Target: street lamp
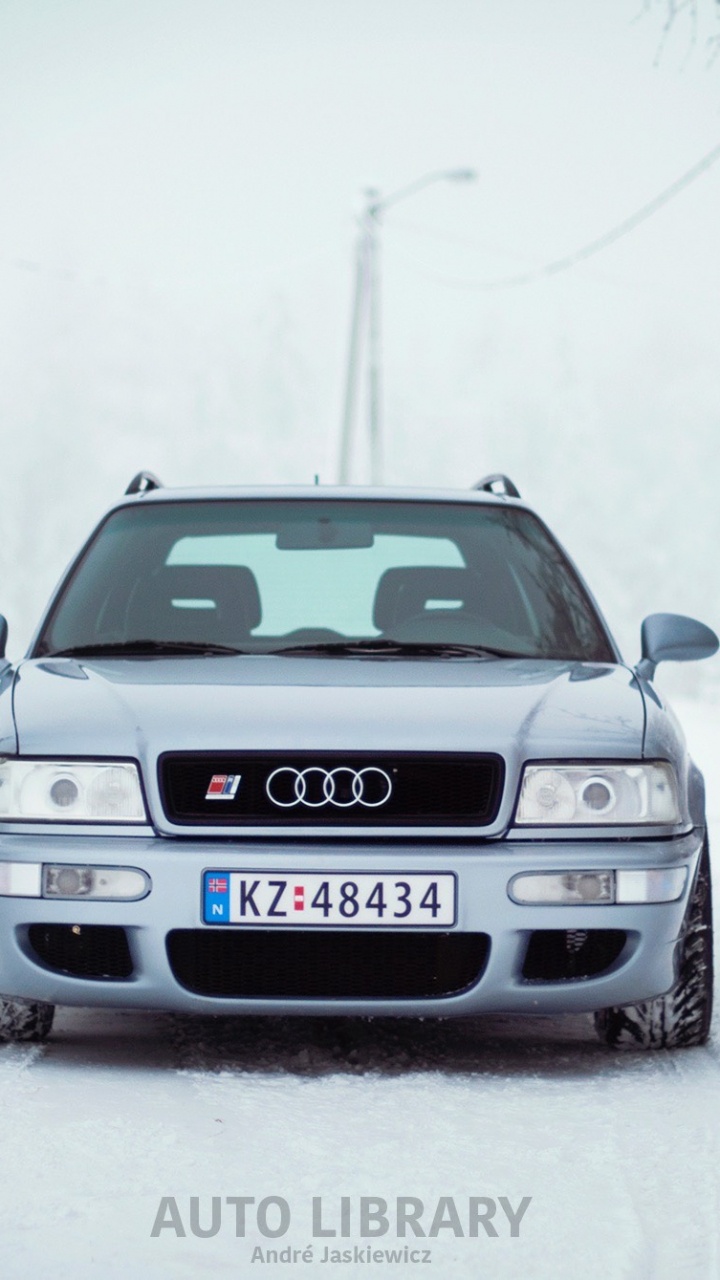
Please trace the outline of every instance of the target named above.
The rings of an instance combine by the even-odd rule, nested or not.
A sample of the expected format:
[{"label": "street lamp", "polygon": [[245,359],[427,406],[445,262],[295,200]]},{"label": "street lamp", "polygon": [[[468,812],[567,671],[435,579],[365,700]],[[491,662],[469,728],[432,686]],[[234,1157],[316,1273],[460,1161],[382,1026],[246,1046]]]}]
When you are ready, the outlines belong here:
[{"label": "street lamp", "polygon": [[356,248],[355,279],[340,447],[339,483],[348,483],[356,412],[360,358],[364,326],[367,326],[368,348],[368,426],[370,453],[370,483],[380,483],[382,475],[381,387],[380,368],[380,309],[379,232],[382,216],[389,207],[434,183],[441,181],[474,181],[477,175],[470,169],[431,171],[383,199],[375,188],[366,190],[367,203],[359,220],[359,230]]}]

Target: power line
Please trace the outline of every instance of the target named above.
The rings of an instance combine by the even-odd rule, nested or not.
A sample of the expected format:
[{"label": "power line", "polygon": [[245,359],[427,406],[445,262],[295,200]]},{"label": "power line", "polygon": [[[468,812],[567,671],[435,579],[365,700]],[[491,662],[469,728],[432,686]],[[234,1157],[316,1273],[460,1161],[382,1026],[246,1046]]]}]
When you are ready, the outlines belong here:
[{"label": "power line", "polygon": [[429,277],[454,287],[489,290],[514,287],[532,283],[567,270],[600,252],[633,230],[670,202],[720,159],[720,143],[690,169],[646,204],[602,235],[572,253],[520,274],[486,280],[461,279],[442,276],[434,272],[423,272]]}]

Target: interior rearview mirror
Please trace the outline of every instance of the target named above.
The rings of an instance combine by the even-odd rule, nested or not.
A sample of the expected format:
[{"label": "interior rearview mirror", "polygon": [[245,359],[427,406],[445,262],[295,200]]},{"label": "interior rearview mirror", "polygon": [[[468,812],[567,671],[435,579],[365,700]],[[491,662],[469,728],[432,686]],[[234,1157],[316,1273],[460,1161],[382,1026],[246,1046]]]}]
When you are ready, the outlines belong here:
[{"label": "interior rearview mirror", "polygon": [[276,547],[281,550],[320,550],[368,548],[374,546],[374,533],[371,524],[358,521],[336,521],[324,516],[319,518],[295,524],[287,524],[276,536]]}]

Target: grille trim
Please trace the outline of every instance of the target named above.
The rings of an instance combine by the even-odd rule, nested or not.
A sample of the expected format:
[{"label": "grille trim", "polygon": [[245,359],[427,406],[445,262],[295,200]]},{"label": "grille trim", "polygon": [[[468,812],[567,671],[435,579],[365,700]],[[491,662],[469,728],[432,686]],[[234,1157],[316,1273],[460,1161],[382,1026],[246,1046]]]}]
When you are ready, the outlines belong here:
[{"label": "grille trim", "polygon": [[282,931],[207,929],[172,930],[165,939],[171,971],[179,984],[195,994],[214,998],[279,999],[392,999],[447,998],[466,990],[482,977],[490,951],[489,935],[464,933],[413,933],[292,930]]},{"label": "grille trim", "polygon": [[[166,817],[175,825],[211,828],[234,827],[385,827],[432,826],[487,827],[495,820],[501,802],[505,764],[500,756],[488,753],[378,752],[231,752],[165,752],[158,759],[158,777],[161,800]],[[296,769],[347,770],[383,769],[392,779],[393,790],[388,802],[368,808],[360,804],[280,807],[268,800],[264,787],[274,770],[288,767]],[[229,800],[206,800],[210,779],[215,775],[243,775],[235,796]]]}]

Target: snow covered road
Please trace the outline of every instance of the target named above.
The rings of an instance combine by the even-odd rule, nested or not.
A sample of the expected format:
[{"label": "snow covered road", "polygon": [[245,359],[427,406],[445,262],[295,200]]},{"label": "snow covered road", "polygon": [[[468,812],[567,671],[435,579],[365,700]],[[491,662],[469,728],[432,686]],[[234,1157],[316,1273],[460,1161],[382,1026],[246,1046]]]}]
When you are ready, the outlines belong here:
[{"label": "snow covered road", "polygon": [[[488,1278],[714,1280],[720,1275],[720,1025],[707,1048],[670,1054],[612,1053],[596,1042],[589,1017],[528,1019],[494,1017],[471,1023],[251,1019],[234,1022],[140,1014],[62,1010],[47,1046],[0,1046],[0,1109],[2,1274],[9,1280],[101,1277],[290,1276]],[[716,855],[720,847],[720,746],[716,710],[678,704],[694,754],[707,774]],[[387,1201],[388,1233],[363,1240],[358,1229],[362,1196]],[[424,1237],[396,1233],[397,1198],[412,1197]],[[286,1203],[291,1223],[276,1240],[259,1231],[280,1221],[277,1201]],[[191,1198],[200,1229],[213,1230],[213,1208],[221,1210],[217,1233],[203,1237],[191,1231]],[[488,1225],[469,1235],[474,1196]],[[245,1235],[237,1235],[239,1197],[248,1197]],[[313,1236],[312,1198],[324,1229],[339,1235]],[[341,1198],[346,1196],[350,1235],[340,1236]],[[531,1196],[514,1237],[509,1218]],[[162,1221],[171,1224],[151,1235],[164,1196]]]}]

